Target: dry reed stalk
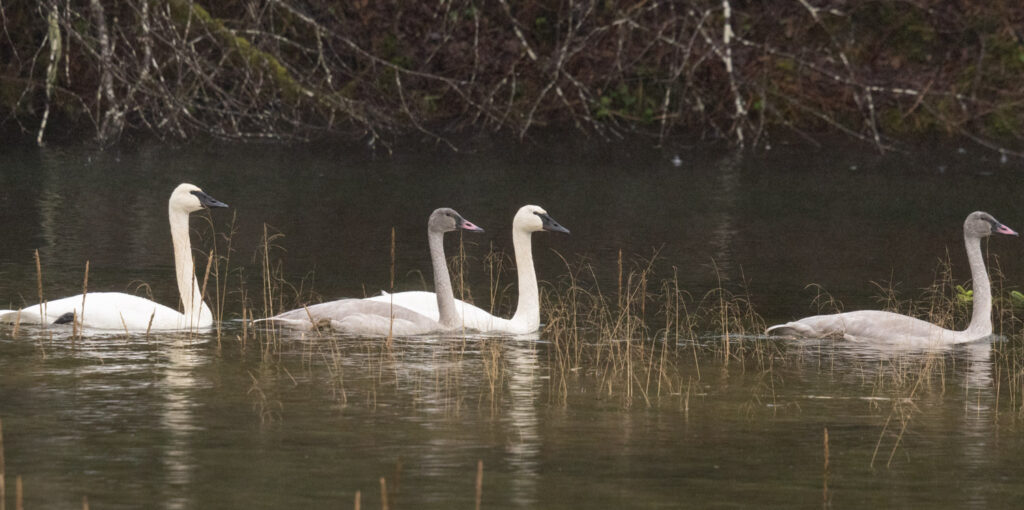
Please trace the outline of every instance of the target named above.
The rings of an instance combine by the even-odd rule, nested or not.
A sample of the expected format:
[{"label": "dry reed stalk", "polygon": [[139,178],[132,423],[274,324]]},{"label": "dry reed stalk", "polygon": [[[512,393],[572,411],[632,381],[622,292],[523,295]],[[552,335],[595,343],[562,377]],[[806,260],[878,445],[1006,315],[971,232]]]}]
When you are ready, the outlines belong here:
[{"label": "dry reed stalk", "polygon": [[38,249],[35,249],[34,255],[37,273],[37,283],[38,297],[40,305],[40,322],[43,328],[45,329],[47,325],[44,319],[44,312],[45,304],[43,300],[42,281],[41,264]]},{"label": "dry reed stalk", "polygon": [[393,300],[395,275],[396,243],[396,229],[393,225],[391,229],[390,246],[389,282],[389,307],[389,330],[384,344],[390,349],[393,339],[394,311],[394,304]]},{"label": "dry reed stalk", "polygon": [[[727,367],[730,356],[730,340],[727,315],[724,292],[718,292],[719,300],[719,316],[721,329],[723,337],[723,343],[724,351],[723,360]],[[716,263],[712,261],[717,280],[718,288],[722,290],[722,283],[721,274]]]},{"label": "dry reed stalk", "polygon": [[83,283],[83,293],[82,298],[81,313],[79,319],[81,322],[80,326],[78,333],[80,341],[82,334],[82,329],[84,329],[84,314],[86,298],[88,290],[88,282],[90,262],[87,260],[86,262]]},{"label": "dry reed stalk", "polygon": [[270,287],[271,281],[269,255],[269,240],[267,224],[263,223],[263,228],[262,251],[263,249],[262,272],[262,277],[264,286],[263,305],[263,317],[269,317],[273,316],[272,309],[273,301],[272,292]]},{"label": "dry reed stalk", "polygon": [[2,419],[0,419],[0,510],[5,510],[6,500],[5,468],[3,441],[3,436]]},{"label": "dry reed stalk", "polygon": [[489,313],[495,314],[503,297],[500,293],[502,288],[501,283],[501,277],[505,270],[507,264],[510,260],[507,255],[502,252],[495,251],[493,241],[489,245],[488,254],[484,257],[487,264],[488,279]]},{"label": "dry reed stalk", "polygon": [[390,233],[390,256],[389,279],[389,291],[393,291],[394,288],[395,276],[396,241],[396,228],[393,226]]},{"label": "dry reed stalk", "polygon": [[387,487],[386,480],[383,476],[380,479],[381,503],[381,510],[388,510],[389,506],[388,507]]},{"label": "dry reed stalk", "polygon": [[475,509],[480,510],[481,506],[482,496],[483,472],[483,462],[481,458],[478,462],[476,479],[475,488]]},{"label": "dry reed stalk", "polygon": [[456,270],[451,272],[456,274],[458,283],[457,287],[460,300],[465,301],[466,299],[466,294],[465,269],[467,261],[467,257],[462,233],[460,230],[459,235],[459,246],[458,255],[455,257],[453,262],[456,266]]},{"label": "dry reed stalk", "polygon": [[[200,299],[200,308],[205,301],[206,292],[212,265],[213,265],[214,253],[212,250],[208,257],[203,280],[200,290],[199,301]],[[189,333],[190,340],[198,333],[198,328],[193,328],[190,324]],[[218,317],[215,322],[220,322]]]},{"label": "dry reed stalk", "polygon": [[[247,342],[248,332],[248,324],[247,309],[243,304],[242,311],[242,332],[241,339],[242,347],[244,348]],[[219,340],[218,343],[219,346]]]},{"label": "dry reed stalk", "polygon": [[[258,253],[261,257],[261,278],[263,287],[261,296],[263,303],[263,317],[271,317],[277,314],[273,311],[285,308],[282,285],[286,283],[281,273],[282,269],[280,264],[272,268],[270,256],[270,250],[276,240],[284,236],[280,233],[270,234],[268,225],[263,223],[263,236]],[[254,338],[260,342],[260,354],[265,358],[271,354],[278,348],[281,339],[279,335],[280,329],[270,322],[270,327],[262,331],[254,329]],[[253,317],[252,309],[248,311],[249,317]]]},{"label": "dry reed stalk", "polygon": [[829,499],[828,488],[828,483],[830,475],[830,466],[829,439],[828,428],[824,426],[824,435],[823,439],[824,455],[823,478],[823,505],[827,507]]},{"label": "dry reed stalk", "polygon": [[355,493],[354,500],[354,510],[361,510],[361,493],[358,489]]},{"label": "dry reed stalk", "polygon": [[622,285],[623,269],[622,252],[622,248],[618,252],[618,260],[617,264],[618,270],[618,280],[617,278],[618,286],[618,303],[621,310],[622,306]]},{"label": "dry reed stalk", "polygon": [[[214,288],[217,293],[214,297],[217,341],[219,347],[221,343],[224,312],[227,294],[228,277],[231,271],[230,263],[234,236],[236,231],[237,210],[234,210],[228,232],[219,236],[226,241],[225,255],[220,255],[217,246],[217,235],[211,214],[206,215],[214,235],[213,252],[217,254],[218,263],[214,265]],[[224,274],[223,285],[221,281],[221,271],[220,264],[222,260],[224,264]]]},{"label": "dry reed stalk", "polygon": [[344,373],[341,354],[339,350],[338,342],[333,338],[329,344],[331,351],[331,355],[329,359],[329,363],[326,365],[331,375],[331,387],[335,400],[340,400],[342,404],[347,404],[347,393],[344,386]]},{"label": "dry reed stalk", "polygon": [[22,478],[19,474],[16,478],[15,497],[15,510],[23,510],[23,485]]},{"label": "dry reed stalk", "polygon": [[83,496],[82,505],[82,509],[85,510],[89,510],[88,496],[86,495],[87,496]]}]

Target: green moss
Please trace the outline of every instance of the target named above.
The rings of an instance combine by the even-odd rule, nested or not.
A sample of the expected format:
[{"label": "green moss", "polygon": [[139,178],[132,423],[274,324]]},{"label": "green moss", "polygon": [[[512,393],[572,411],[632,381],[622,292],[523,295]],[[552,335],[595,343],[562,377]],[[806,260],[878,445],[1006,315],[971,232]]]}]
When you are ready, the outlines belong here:
[{"label": "green moss", "polygon": [[211,16],[209,12],[197,3],[180,0],[170,0],[170,6],[173,19],[180,25],[186,24],[191,17],[192,22],[197,22],[212,33],[220,42],[236,53],[249,68],[259,69],[267,73],[288,100],[295,101],[303,97],[310,97],[314,95],[295,80],[283,65],[274,56],[254,48],[250,42],[243,37],[237,36],[219,20]]},{"label": "green moss", "polygon": [[0,104],[4,111],[16,111],[24,91],[22,85],[13,80],[9,80],[0,76]]},{"label": "green moss", "polygon": [[639,80],[634,87],[622,82],[613,89],[605,90],[598,99],[597,104],[592,107],[592,112],[595,118],[601,119],[613,116],[620,117],[645,124],[653,123],[659,106],[653,97],[661,97],[664,93],[663,88],[653,94],[648,92],[648,87],[656,87],[656,85]]},{"label": "green moss", "polygon": [[1019,137],[1024,127],[1022,123],[1021,116],[1023,113],[1020,108],[1009,107],[996,108],[995,110],[982,118],[985,131],[991,136],[1002,137]]}]

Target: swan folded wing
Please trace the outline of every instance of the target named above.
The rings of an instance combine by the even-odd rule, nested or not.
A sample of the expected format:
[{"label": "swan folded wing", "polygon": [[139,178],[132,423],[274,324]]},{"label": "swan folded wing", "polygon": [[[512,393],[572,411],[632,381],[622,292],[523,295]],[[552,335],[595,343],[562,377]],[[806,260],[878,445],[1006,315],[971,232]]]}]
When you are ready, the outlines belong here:
[{"label": "swan folded wing", "polygon": [[814,316],[768,328],[766,334],[803,338],[842,338],[850,341],[909,344],[940,344],[957,343],[974,340],[966,337],[963,332],[951,331],[919,319],[891,312],[867,310],[835,314]]},{"label": "swan folded wing", "polygon": [[358,335],[414,335],[435,332],[441,329],[437,321],[407,308],[389,303],[359,299],[344,299],[335,301],[313,305],[280,314],[265,320],[292,327],[307,329],[328,325],[339,332]]},{"label": "swan folded wing", "polygon": [[8,311],[0,314],[0,321],[5,322],[40,323],[40,319],[49,324],[71,322],[62,319],[70,316],[84,322],[82,326],[93,329],[139,331],[195,328],[205,326],[192,318],[193,324],[189,324],[190,319],[178,311],[138,296],[113,292],[98,292],[85,295],[83,314],[83,295],[72,296],[32,306],[16,311]]},{"label": "swan folded wing", "polygon": [[[492,332],[496,331],[516,333],[524,333],[533,332],[526,328],[515,328],[510,320],[494,316],[488,312],[472,304],[456,299],[455,304],[455,309],[461,320],[458,327],[483,332]],[[437,321],[439,314],[435,293],[423,291],[406,291],[390,294],[386,293],[361,300],[366,301],[391,304],[402,307]]]},{"label": "swan folded wing", "polygon": [[[432,292],[420,291],[407,291],[389,294],[383,291],[381,295],[363,299],[361,301],[393,304],[412,311],[433,320],[438,321],[440,317],[437,302],[436,294]],[[462,300],[455,299],[455,307],[458,314],[462,315],[462,309],[465,304]]]}]

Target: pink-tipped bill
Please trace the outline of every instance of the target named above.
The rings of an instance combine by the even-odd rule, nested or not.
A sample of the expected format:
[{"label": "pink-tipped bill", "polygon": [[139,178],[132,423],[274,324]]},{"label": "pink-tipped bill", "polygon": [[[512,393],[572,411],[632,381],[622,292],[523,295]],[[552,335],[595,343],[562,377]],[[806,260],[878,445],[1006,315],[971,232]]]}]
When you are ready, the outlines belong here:
[{"label": "pink-tipped bill", "polygon": [[484,232],[484,229],[477,226],[471,222],[467,220],[463,220],[462,224],[460,226],[461,229],[466,230],[472,232]]},{"label": "pink-tipped bill", "polygon": [[1018,236],[1019,234],[1010,228],[1000,223],[996,231],[998,233],[1008,235]]}]

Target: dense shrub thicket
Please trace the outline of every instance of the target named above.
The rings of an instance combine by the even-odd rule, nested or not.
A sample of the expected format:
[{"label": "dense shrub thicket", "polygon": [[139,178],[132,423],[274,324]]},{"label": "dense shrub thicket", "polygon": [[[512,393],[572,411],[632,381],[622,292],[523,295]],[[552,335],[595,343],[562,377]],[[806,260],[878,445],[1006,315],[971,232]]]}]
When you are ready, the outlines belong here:
[{"label": "dense shrub thicket", "polygon": [[438,140],[459,129],[490,130],[522,138],[537,126],[558,124],[609,138],[636,131],[662,137],[684,134],[749,146],[770,143],[773,137],[841,132],[883,149],[920,134],[967,137],[1002,152],[1019,148],[1024,127],[1024,3],[1013,1],[696,0],[692,1],[510,0],[355,0],[340,2],[321,0],[0,0],[0,122],[42,142],[53,137],[93,138],[105,144],[117,142],[126,132],[146,133],[169,140],[209,135],[220,138],[302,140],[335,136],[386,140],[416,130]]}]

